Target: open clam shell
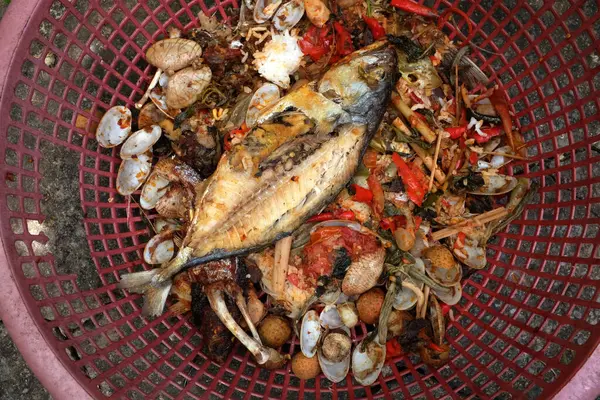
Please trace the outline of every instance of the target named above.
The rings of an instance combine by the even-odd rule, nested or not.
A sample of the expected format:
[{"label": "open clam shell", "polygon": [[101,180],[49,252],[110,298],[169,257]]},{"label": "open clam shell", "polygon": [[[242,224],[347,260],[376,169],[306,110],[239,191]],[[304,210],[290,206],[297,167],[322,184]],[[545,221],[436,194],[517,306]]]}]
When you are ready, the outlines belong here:
[{"label": "open clam shell", "polygon": [[425,268],[427,275],[437,283],[445,287],[449,287],[459,283],[462,278],[462,269],[459,263],[455,263],[449,268],[442,268],[428,263]]},{"label": "open clam shell", "polygon": [[273,18],[273,24],[275,28],[281,31],[290,29],[294,27],[301,19],[305,11],[304,0],[291,0],[281,6],[275,14]]},{"label": "open clam shell", "polygon": [[142,192],[140,198],[140,206],[146,210],[150,210],[154,208],[159,200],[166,192],[170,181],[156,173],[152,173],[147,180],[142,189]]},{"label": "open clam shell", "polygon": [[251,128],[255,125],[260,114],[270,106],[275,103],[280,99],[280,94],[279,87],[272,83],[266,83],[259,87],[253,95],[248,106],[245,119],[246,125]]},{"label": "open clam shell", "polygon": [[462,296],[462,287],[460,283],[453,286],[446,288],[445,287],[439,288],[431,288],[431,292],[435,294],[439,300],[449,305],[453,305],[457,304],[460,300]]},{"label": "open clam shell", "polygon": [[151,150],[152,146],[159,140],[163,130],[157,125],[152,125],[137,131],[126,140],[121,148],[120,155],[121,159],[128,159],[139,155]]},{"label": "open clam shell", "polygon": [[344,324],[338,311],[337,307],[334,305],[327,305],[322,311],[319,317],[320,322],[321,326],[327,329],[336,329],[342,327]]},{"label": "open clam shell", "polygon": [[164,229],[180,230],[182,227],[177,220],[173,219],[157,218],[154,223],[154,228],[156,232],[160,232]]},{"label": "open clam shell", "polygon": [[453,253],[457,259],[461,261],[464,264],[472,268],[477,269],[483,269],[487,264],[487,260],[486,251],[485,247],[479,246],[479,241],[471,238],[467,236],[464,241],[463,247],[459,248],[454,248]]},{"label": "open clam shell", "polygon": [[165,114],[166,117],[172,119],[178,114],[178,110],[170,109],[167,105],[166,100],[166,96],[158,91],[154,90],[149,96],[151,100],[160,111]]},{"label": "open clam shell", "polygon": [[484,181],[484,185],[479,188],[475,191],[469,192],[470,194],[481,195],[500,195],[505,194],[513,190],[517,185],[517,179],[513,177],[505,175],[499,174],[491,174],[483,172],[482,174]]},{"label": "open clam shell", "polygon": [[321,369],[327,379],[335,383],[342,381],[347,375],[350,367],[351,355],[351,348],[352,342],[347,328],[343,328],[330,333],[324,337],[318,350],[318,358]]},{"label": "open clam shell", "polygon": [[302,353],[307,357],[311,358],[317,353],[317,345],[321,335],[322,329],[317,312],[313,310],[309,310],[304,316],[302,320],[302,324],[300,334],[300,345]]},{"label": "open clam shell", "polygon": [[121,106],[114,106],[107,111],[100,120],[96,133],[96,138],[101,147],[111,148],[120,144],[128,137],[131,132],[132,116],[131,112],[127,107]]},{"label": "open clam shell", "polygon": [[180,38],[167,38],[158,41],[148,48],[146,52],[146,60],[152,65],[164,71],[177,71],[189,65],[202,54],[202,49],[199,44],[192,40]]},{"label": "open clam shell", "polygon": [[149,174],[151,169],[151,164],[152,156],[150,152],[142,154],[137,157],[123,160],[119,168],[116,181],[116,190],[122,195],[129,195],[136,191],[145,181]]},{"label": "open clam shell", "polygon": [[253,13],[253,17],[256,23],[260,24],[264,23],[273,17],[283,0],[257,0],[254,7]]},{"label": "open clam shell", "polygon": [[145,262],[149,264],[162,264],[171,260],[173,257],[175,250],[175,244],[173,240],[174,230],[168,229],[157,234],[147,242],[143,254]]},{"label": "open clam shell", "polygon": [[432,326],[433,336],[434,342],[439,345],[443,344],[443,339],[445,335],[446,327],[445,321],[442,310],[435,296],[429,296],[429,318]]},{"label": "open clam shell", "polygon": [[384,364],[386,355],[386,346],[379,343],[377,337],[365,343],[363,341],[356,346],[352,354],[352,369],[354,378],[363,386],[370,386],[376,381],[380,374]]},{"label": "open clam shell", "polygon": [[[397,310],[406,310],[410,309],[416,305],[417,301],[417,297],[413,291],[407,288],[403,288],[401,291],[400,289],[394,299],[393,308]],[[417,258],[413,267],[418,272],[421,274],[425,274],[425,266],[423,262],[420,258]],[[423,291],[424,283],[412,277],[405,277],[404,279],[409,282],[412,283]]]},{"label": "open clam shell", "polygon": [[166,118],[164,114],[159,110],[153,102],[149,102],[144,105],[140,111],[138,118],[138,128],[141,129],[159,123]]}]

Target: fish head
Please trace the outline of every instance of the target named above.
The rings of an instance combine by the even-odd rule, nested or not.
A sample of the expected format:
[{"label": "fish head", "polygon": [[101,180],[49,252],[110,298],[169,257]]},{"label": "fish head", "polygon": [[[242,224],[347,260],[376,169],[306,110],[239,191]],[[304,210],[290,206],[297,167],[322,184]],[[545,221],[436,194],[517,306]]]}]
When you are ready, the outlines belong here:
[{"label": "fish head", "polygon": [[330,100],[340,105],[348,114],[353,123],[367,123],[369,136],[374,134],[378,126],[387,105],[392,90],[398,78],[397,57],[394,47],[387,40],[382,40],[353,53],[342,59],[326,72],[317,85],[318,92]]}]

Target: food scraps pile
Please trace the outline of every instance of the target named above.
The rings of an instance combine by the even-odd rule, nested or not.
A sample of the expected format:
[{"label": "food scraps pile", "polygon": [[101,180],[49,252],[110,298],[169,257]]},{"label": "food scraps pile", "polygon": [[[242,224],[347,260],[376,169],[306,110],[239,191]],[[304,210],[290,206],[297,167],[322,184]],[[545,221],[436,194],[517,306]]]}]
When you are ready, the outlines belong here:
[{"label": "food scraps pile", "polygon": [[130,197],[141,188],[138,202],[155,234],[144,248],[144,262],[158,267],[122,275],[119,287],[144,295],[144,315],[161,315],[169,299],[169,312],[176,315],[190,313],[204,338],[204,352],[216,362],[225,362],[233,347],[233,336],[252,353],[257,364],[265,368],[282,368],[291,357],[291,369],[301,379],[312,379],[320,373],[333,382],[343,381],[350,370],[358,383],[371,386],[377,379],[386,360],[410,353],[418,353],[426,364],[437,367],[449,360],[449,348],[444,340],[446,323],[462,295],[462,281],[473,271],[486,267],[486,243],[520,214],[535,190],[527,179],[505,174],[507,164],[525,159],[525,143],[513,126],[506,99],[468,56],[469,45],[453,43],[439,28],[444,22],[433,10],[407,0],[288,0],[243,1],[239,10],[232,9],[228,25],[200,13],[197,27],[185,32],[172,28],[146,51],[146,59],[157,71],[134,111],[117,105],[106,112],[97,129],[97,141],[105,148],[120,146],[121,163],[116,181],[118,193]]}]

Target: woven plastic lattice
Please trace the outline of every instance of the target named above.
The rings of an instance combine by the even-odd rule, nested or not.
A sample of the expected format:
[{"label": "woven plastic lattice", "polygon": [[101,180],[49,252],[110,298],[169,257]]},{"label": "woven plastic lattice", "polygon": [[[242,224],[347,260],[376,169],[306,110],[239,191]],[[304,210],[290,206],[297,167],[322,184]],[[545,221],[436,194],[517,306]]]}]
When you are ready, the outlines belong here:
[{"label": "woven plastic lattice", "polygon": [[[529,144],[530,161],[512,164],[514,174],[524,174],[540,182],[542,188],[536,202],[489,247],[490,268],[470,277],[447,336],[453,350],[451,363],[435,371],[412,356],[393,360],[372,388],[359,387],[351,377],[337,386],[322,378],[303,384],[286,370],[270,372],[258,369],[239,347],[222,366],[211,363],[200,352],[202,339],[187,318],[165,317],[148,321],[140,316],[140,299],[114,289],[119,274],[143,268],[140,257],[148,233],[137,205],[132,203],[129,217],[127,203],[114,189],[119,161],[116,150],[99,149],[93,135],[103,111],[115,104],[132,105],[141,95],[153,71],[143,59],[144,48],[164,34],[166,26],[193,27],[197,11],[217,12],[224,18],[226,9],[237,5],[232,1],[218,2],[207,9],[201,1],[56,0],[39,3],[22,37],[8,75],[0,110],[0,171],[5,178],[0,187],[1,233],[11,267],[30,312],[52,348],[80,383],[94,396],[186,398],[200,398],[211,394],[225,398],[363,397],[426,398],[549,398],[569,379],[599,343],[600,291],[599,241],[600,205],[599,101],[600,79],[600,14],[597,1],[430,1],[426,3],[441,10],[455,6],[469,15],[477,29],[471,40],[487,52],[475,51],[475,59],[506,90],[520,126]],[[460,39],[467,27],[459,18],[457,27],[447,22],[445,30]],[[298,351],[295,343],[285,348],[290,352]]]}]

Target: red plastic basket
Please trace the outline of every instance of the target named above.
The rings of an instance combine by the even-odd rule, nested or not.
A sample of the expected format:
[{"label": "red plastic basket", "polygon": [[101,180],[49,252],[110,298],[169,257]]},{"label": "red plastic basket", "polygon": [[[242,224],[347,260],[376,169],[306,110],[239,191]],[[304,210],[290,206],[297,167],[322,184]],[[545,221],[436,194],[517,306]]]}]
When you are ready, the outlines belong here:
[{"label": "red plastic basket", "polygon": [[[141,96],[152,70],[144,60],[144,49],[171,25],[194,27],[197,11],[214,12],[225,18],[225,8],[235,6],[237,0],[209,1],[14,0],[1,26],[0,137],[0,206],[2,242],[10,274],[19,289],[2,301],[6,314],[13,303],[25,302],[28,315],[20,315],[21,321],[34,321],[45,340],[30,344],[16,338],[33,363],[51,349],[81,387],[70,387],[72,399],[84,395],[81,386],[93,397],[159,398],[293,398],[297,397],[334,398],[391,397],[399,399],[422,398],[550,398],[573,376],[600,342],[599,316],[600,282],[599,250],[600,198],[599,100],[600,80],[600,14],[597,1],[427,1],[440,11],[455,6],[471,18],[474,30],[469,40],[484,49],[473,56],[508,94],[519,125],[529,144],[530,161],[512,164],[513,173],[527,175],[542,185],[538,199],[489,248],[490,267],[471,276],[446,336],[453,349],[451,362],[437,370],[424,366],[416,356],[402,357],[389,364],[374,387],[362,388],[350,377],[336,386],[323,378],[301,383],[288,369],[271,372],[259,369],[238,346],[223,366],[209,362],[200,351],[202,339],[188,318],[163,317],[149,321],[140,316],[140,298],[114,289],[119,274],[141,268],[141,253],[148,233],[136,204],[129,205],[114,190],[119,160],[116,151],[98,148],[94,133],[100,115],[115,103],[131,105]],[[463,38],[467,32],[465,21],[455,13],[456,26],[449,22],[444,25],[451,37]],[[37,361],[37,374],[60,377],[54,369],[43,370]],[[67,380],[54,383],[68,386]]]}]

